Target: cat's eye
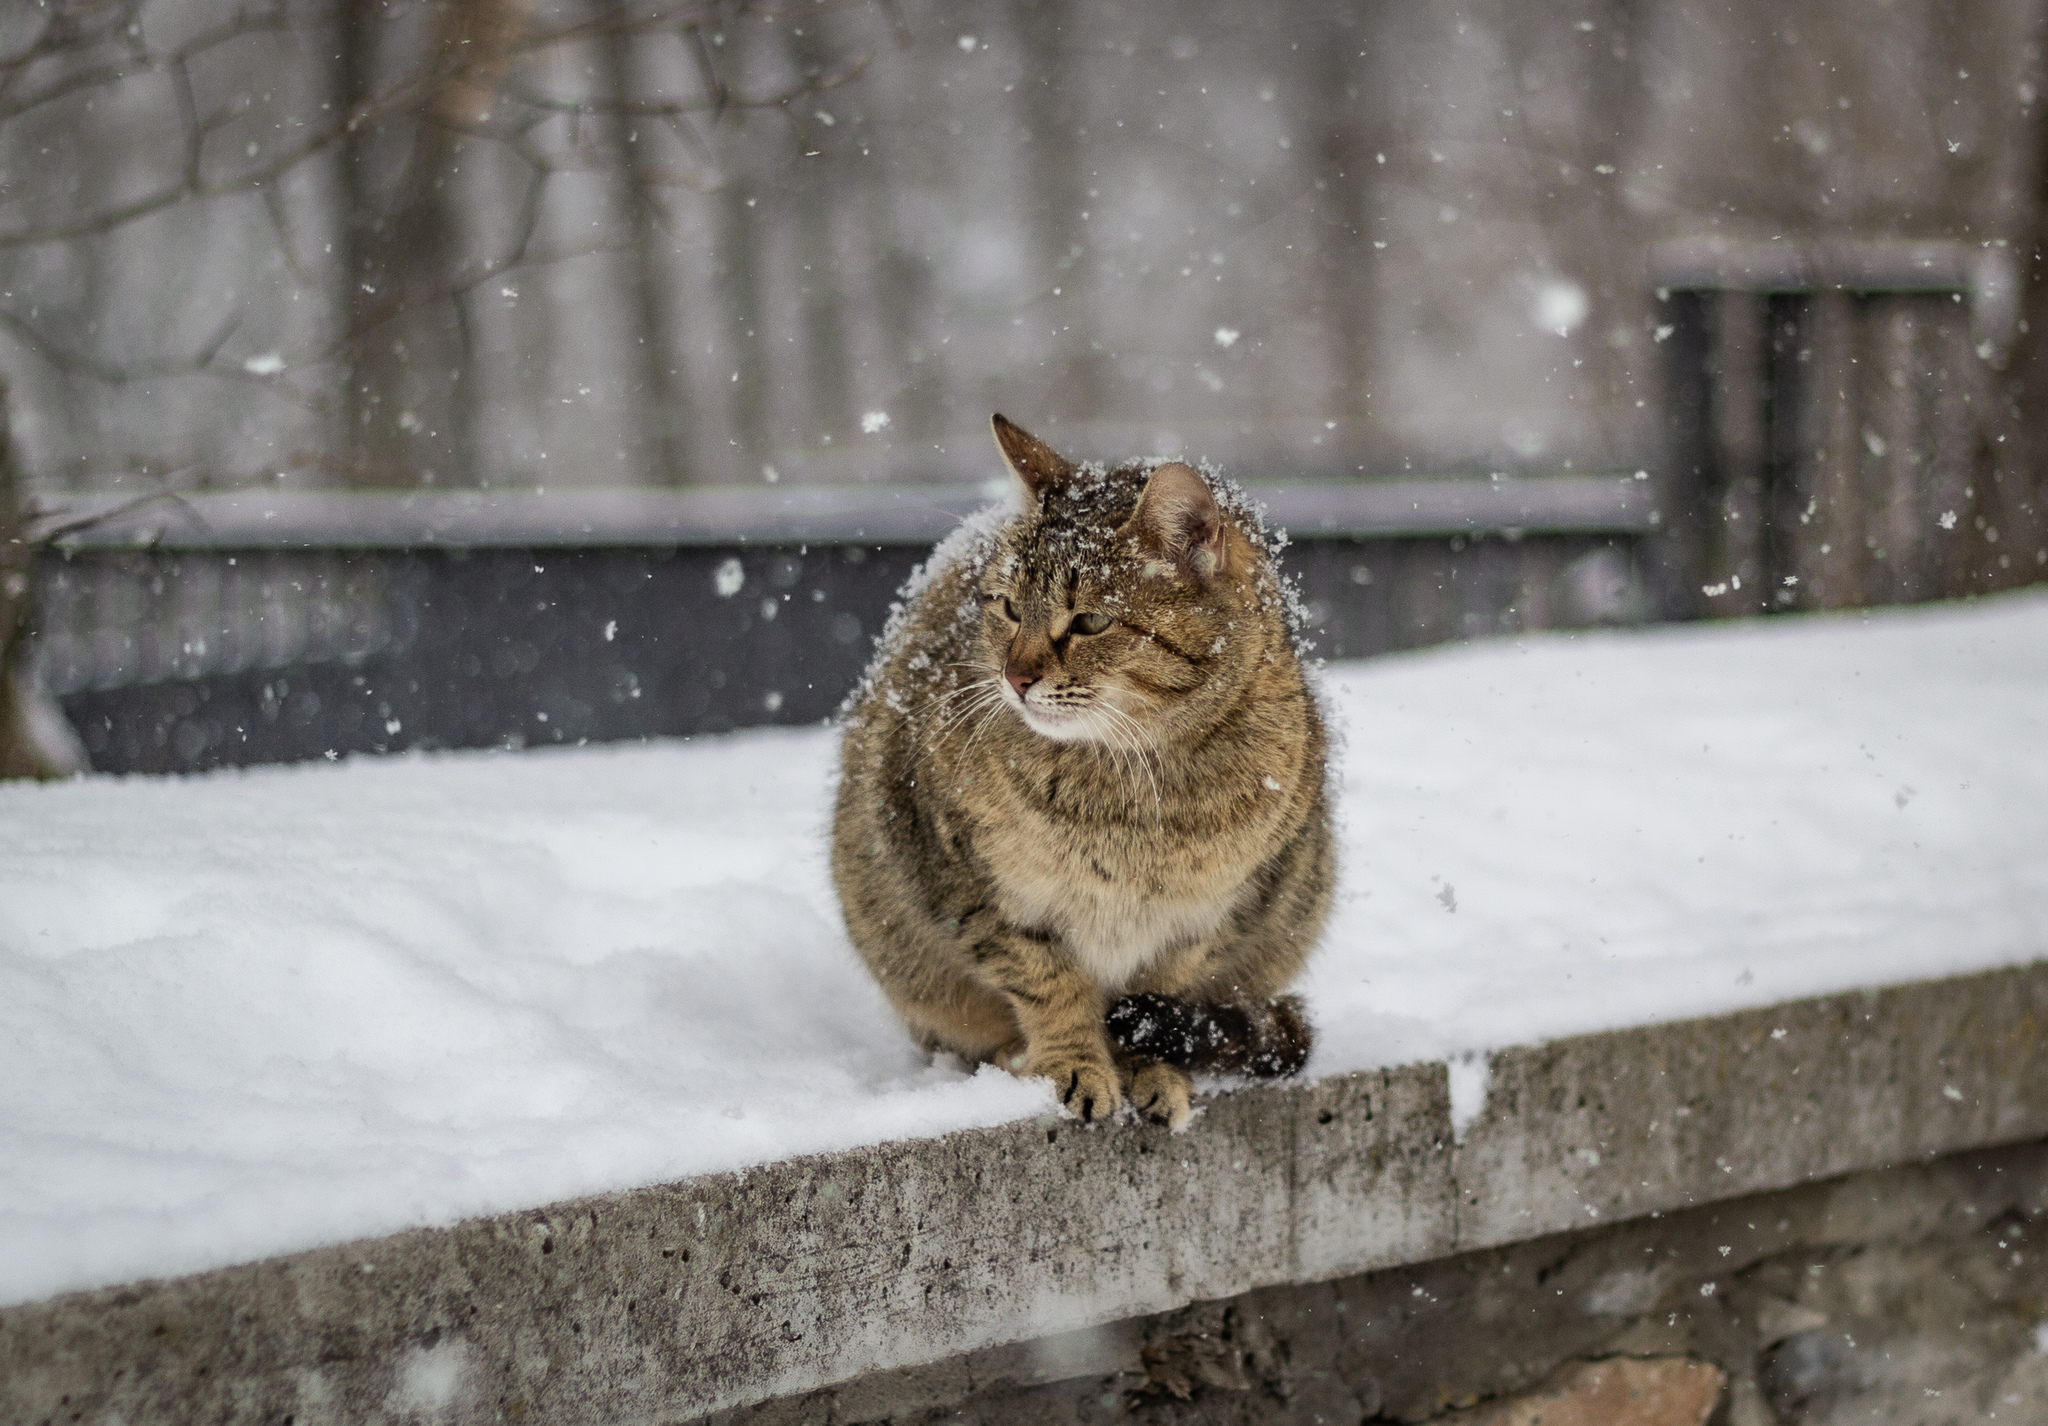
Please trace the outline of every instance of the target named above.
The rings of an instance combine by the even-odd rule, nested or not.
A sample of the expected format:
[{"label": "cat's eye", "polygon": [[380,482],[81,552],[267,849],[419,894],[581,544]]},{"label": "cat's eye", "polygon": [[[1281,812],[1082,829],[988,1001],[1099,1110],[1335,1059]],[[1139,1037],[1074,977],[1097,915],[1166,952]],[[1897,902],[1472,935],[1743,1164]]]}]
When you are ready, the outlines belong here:
[{"label": "cat's eye", "polygon": [[1091,611],[1075,615],[1071,624],[1072,631],[1084,635],[1098,635],[1108,629],[1113,621],[1108,615]]},{"label": "cat's eye", "polygon": [[1013,623],[1020,622],[1017,611],[1012,601],[1006,596],[985,593],[984,598],[986,604],[999,606],[1004,618]]}]

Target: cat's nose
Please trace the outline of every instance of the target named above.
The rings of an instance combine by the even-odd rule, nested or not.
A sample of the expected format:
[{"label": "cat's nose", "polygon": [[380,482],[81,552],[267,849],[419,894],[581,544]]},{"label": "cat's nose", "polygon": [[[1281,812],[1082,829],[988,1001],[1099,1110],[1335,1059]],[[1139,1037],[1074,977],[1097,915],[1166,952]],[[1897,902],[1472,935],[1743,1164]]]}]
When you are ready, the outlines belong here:
[{"label": "cat's nose", "polygon": [[1005,679],[1021,699],[1029,688],[1039,680],[1037,675],[1014,669],[1005,669]]}]

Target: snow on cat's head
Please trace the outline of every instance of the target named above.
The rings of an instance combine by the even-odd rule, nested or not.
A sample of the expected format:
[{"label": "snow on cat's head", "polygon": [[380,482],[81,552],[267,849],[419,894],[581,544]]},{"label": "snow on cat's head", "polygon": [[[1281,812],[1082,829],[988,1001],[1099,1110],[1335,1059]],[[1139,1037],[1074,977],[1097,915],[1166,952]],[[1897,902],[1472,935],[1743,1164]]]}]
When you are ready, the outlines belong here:
[{"label": "snow on cat's head", "polygon": [[1259,664],[1276,655],[1291,658],[1285,607],[1264,532],[1245,516],[1242,498],[1220,500],[1208,476],[1179,461],[1139,461],[1111,468],[1073,463],[999,415],[993,421],[997,442],[1026,493],[1025,509],[995,534],[978,577],[981,650],[1005,704],[1033,731],[1054,741],[1086,741],[1136,753],[1198,731],[1233,703]]}]

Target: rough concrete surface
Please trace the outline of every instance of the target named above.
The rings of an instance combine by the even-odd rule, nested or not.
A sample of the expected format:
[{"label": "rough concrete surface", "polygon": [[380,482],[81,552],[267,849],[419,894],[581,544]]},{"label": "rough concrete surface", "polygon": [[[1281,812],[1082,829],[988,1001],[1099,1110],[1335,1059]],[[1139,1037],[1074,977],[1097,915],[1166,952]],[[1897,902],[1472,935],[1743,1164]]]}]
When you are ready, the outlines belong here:
[{"label": "rough concrete surface", "polygon": [[2048,965],[1827,997],[1732,1015],[1582,1037],[1504,1053],[1493,1060],[1487,1104],[1457,1156],[1460,1247],[1508,1242],[1576,1224],[1611,1220],[1975,1146],[2011,1142],[2048,1132]]},{"label": "rough concrete surface", "polygon": [[[1462,1145],[1453,1146],[1444,1066],[1425,1065],[1217,1097],[1188,1134],[1047,1120],[822,1156],[311,1252],[176,1280],[82,1293],[0,1311],[0,1422],[666,1422],[781,1400],[788,1409],[829,1387],[836,1420],[897,1416],[914,1400],[959,1402],[990,1382],[1079,1381],[1112,1369],[1135,1328],[1116,1324],[1384,1269],[1468,1261],[1471,1252],[1570,1232],[1933,1155],[2048,1136],[2048,966],[2036,966],[1562,1042],[1498,1057],[1489,1102]],[[1238,1345],[1207,1352],[1144,1341],[1162,1381],[1215,1395],[1249,1359]],[[1400,1373],[1382,1362],[1366,1387],[1343,1388],[1352,1421],[1402,1401],[1397,1419],[1418,1419]],[[1784,1369],[1735,1381],[1747,1401],[1815,1379],[1790,1356]],[[1466,1392],[1474,1398],[1530,1385],[1574,1354],[1548,1333],[1541,1371]],[[1608,1288],[1620,1300],[1666,1290],[1655,1275]],[[1352,1321],[1346,1351],[1372,1350]]]},{"label": "rough concrete surface", "polygon": [[1320,1283],[1270,1288],[1061,1339],[975,1353],[933,1368],[896,1371],[716,1416],[698,1426],[880,1426],[1309,1426],[1313,1423],[1431,1422],[1434,1426],[1491,1426],[1549,1397],[1544,1426],[1559,1426],[1564,1408],[1611,1403],[1559,1400],[1603,1363],[1692,1362],[1713,1370],[1710,1426],[1950,1426],[1957,1422],[2048,1422],[2048,1360],[2039,1337],[2048,1306],[2048,1141],[1855,1175]]}]

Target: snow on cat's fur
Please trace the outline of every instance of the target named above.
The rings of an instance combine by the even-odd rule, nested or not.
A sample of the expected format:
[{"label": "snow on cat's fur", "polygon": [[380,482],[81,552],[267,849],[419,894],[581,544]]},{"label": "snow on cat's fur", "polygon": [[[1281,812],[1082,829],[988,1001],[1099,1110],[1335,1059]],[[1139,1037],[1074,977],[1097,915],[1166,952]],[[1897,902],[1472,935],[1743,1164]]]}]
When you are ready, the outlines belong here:
[{"label": "snow on cat's fur", "polygon": [[1292,1074],[1306,1061],[1310,1033],[1297,1003],[1281,994],[1299,973],[1327,915],[1334,872],[1322,719],[1299,662],[1273,548],[1245,503],[1178,461],[1077,467],[998,415],[995,435],[1026,493],[1023,509],[969,526],[920,572],[849,715],[834,838],[834,874],[851,938],[919,1043],[1050,1079],[1065,1105],[1084,1120],[1114,1113],[1126,1094],[1146,1116],[1179,1128],[1190,1116],[1189,1067]]}]

